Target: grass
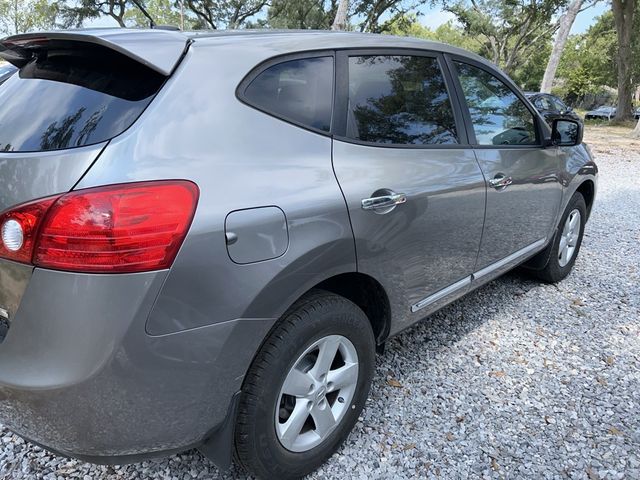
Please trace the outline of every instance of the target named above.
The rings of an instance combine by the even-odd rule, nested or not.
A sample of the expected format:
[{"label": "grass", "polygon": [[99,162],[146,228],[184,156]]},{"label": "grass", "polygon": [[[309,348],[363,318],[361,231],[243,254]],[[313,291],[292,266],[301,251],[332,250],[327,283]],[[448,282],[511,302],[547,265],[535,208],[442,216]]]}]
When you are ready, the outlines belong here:
[{"label": "grass", "polygon": [[640,139],[631,137],[631,134],[636,125],[636,122],[623,122],[619,124],[615,124],[612,122],[600,122],[594,123],[588,121],[585,125],[584,141],[596,152],[610,152],[612,148],[622,148],[640,151]]}]

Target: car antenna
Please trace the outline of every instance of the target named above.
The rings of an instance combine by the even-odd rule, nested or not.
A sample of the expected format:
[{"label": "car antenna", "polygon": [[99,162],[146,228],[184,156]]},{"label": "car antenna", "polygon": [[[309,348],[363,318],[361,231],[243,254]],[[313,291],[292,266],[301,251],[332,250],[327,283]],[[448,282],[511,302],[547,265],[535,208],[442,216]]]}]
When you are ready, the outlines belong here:
[{"label": "car antenna", "polygon": [[151,16],[143,6],[138,0],[131,0],[134,4],[143,14],[149,21],[149,25],[152,29],[156,26],[155,22]]}]

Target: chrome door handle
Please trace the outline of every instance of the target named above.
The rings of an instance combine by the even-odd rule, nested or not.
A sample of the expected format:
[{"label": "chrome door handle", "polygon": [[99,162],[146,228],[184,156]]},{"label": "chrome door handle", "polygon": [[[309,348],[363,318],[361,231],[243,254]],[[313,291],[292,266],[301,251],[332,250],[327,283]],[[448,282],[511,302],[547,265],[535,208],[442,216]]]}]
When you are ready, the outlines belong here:
[{"label": "chrome door handle", "polygon": [[503,189],[507,187],[513,183],[512,177],[507,177],[501,174],[497,174],[494,178],[489,180],[489,183],[493,188],[498,189]]},{"label": "chrome door handle", "polygon": [[362,199],[361,204],[363,210],[380,210],[389,209],[388,211],[398,205],[406,202],[407,198],[404,193],[398,193],[390,192],[389,194],[385,195]]}]

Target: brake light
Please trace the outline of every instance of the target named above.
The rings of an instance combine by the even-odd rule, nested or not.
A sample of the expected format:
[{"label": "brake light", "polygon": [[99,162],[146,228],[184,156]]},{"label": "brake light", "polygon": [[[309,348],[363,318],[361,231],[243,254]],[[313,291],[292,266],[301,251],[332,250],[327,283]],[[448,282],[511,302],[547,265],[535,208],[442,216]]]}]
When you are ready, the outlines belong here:
[{"label": "brake light", "polygon": [[19,262],[26,263],[31,262],[33,249],[36,238],[37,231],[42,219],[53,202],[59,198],[59,196],[55,196],[20,205],[13,209],[0,215],[1,234],[2,242],[0,242],[0,257]]},{"label": "brake light", "polygon": [[[196,185],[187,181],[158,181],[124,184],[74,191],[64,195],[41,200],[15,208],[0,217],[3,241],[0,256],[13,260],[32,263],[37,266],[68,271],[116,273],[149,271],[170,267],[189,229],[198,200],[199,191]],[[18,250],[12,251],[20,242],[20,228],[24,239]]]}]

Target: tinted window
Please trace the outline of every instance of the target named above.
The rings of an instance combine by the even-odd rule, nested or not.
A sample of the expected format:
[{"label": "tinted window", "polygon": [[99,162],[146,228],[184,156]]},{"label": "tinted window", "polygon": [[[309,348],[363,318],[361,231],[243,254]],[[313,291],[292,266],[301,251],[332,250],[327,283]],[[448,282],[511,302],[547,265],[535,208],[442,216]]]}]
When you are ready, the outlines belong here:
[{"label": "tinted window", "polygon": [[129,127],[138,117],[151,100],[164,81],[163,76],[134,61],[103,47],[70,48],[52,48],[35,55],[35,59],[29,62],[0,86],[0,151],[41,151],[71,148],[105,141],[117,135]]},{"label": "tinted window", "polygon": [[333,57],[319,57],[287,61],[268,68],[262,72],[249,84],[244,93],[245,99],[254,106],[286,119],[300,123],[304,125],[326,131],[330,131],[333,85]]},{"label": "tinted window", "polygon": [[481,145],[532,145],[537,143],[534,117],[525,105],[508,86],[491,74],[483,70],[470,65],[456,62],[460,81],[470,113],[477,142]]},{"label": "tinted window", "polygon": [[436,58],[409,56],[359,56],[349,58],[349,99],[347,129],[347,137],[364,141],[386,144],[454,144],[458,142],[454,116],[443,76]]},{"label": "tinted window", "polygon": [[567,110],[567,106],[559,99],[556,97],[549,97],[550,102],[551,102],[554,107],[555,110],[562,112]]},{"label": "tinted window", "polygon": [[546,97],[538,97],[535,101],[534,105],[540,110],[552,110],[554,109],[552,105]]}]

